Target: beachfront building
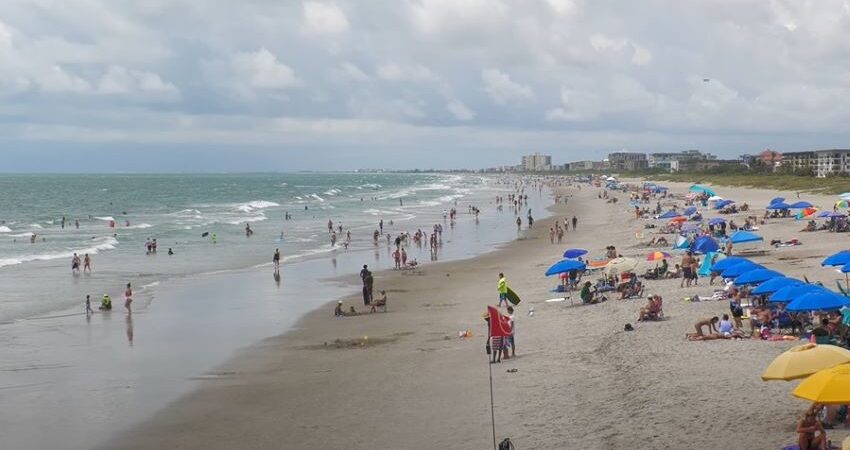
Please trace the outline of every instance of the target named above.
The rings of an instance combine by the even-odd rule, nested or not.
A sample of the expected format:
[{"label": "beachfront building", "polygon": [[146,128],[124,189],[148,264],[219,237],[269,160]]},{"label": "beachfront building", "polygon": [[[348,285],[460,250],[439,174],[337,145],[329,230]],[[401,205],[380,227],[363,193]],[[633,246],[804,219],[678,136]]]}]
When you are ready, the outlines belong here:
[{"label": "beachfront building", "polygon": [[607,164],[603,161],[593,161],[588,160],[584,161],[578,161],[567,164],[569,171],[601,171],[605,170],[609,168]]},{"label": "beachfront building", "polygon": [[538,153],[522,156],[521,164],[521,168],[526,171],[538,172],[539,171],[548,171],[552,170],[551,155],[546,155]]},{"label": "beachfront building", "polygon": [[780,165],[784,172],[799,173],[810,171],[814,174],[818,161],[815,151],[803,151],[801,152],[791,152],[783,153]]},{"label": "beachfront building", "polygon": [[608,154],[608,162],[612,170],[617,171],[631,171],[644,169],[648,168],[648,162],[646,153],[616,152]]},{"label": "beachfront building", "polygon": [[685,162],[684,166],[697,165],[701,161],[712,161],[717,159],[716,156],[708,153],[703,153],[699,150],[693,149],[680,152],[654,153],[649,154],[647,160],[649,168],[654,168],[663,169],[672,172],[683,170],[690,170],[681,168],[681,162]]},{"label": "beachfront building", "polygon": [[824,177],[832,175],[845,174],[850,174],[850,149],[831,149],[827,150],[818,150],[814,152],[816,156],[816,162],[815,173],[817,177]]}]

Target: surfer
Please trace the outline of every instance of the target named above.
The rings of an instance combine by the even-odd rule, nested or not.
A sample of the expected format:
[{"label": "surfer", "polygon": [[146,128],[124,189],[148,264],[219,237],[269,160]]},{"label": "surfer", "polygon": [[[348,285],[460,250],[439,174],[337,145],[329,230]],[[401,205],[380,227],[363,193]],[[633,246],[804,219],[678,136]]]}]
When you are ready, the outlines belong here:
[{"label": "surfer", "polygon": [[503,273],[499,273],[498,289],[499,295],[499,299],[498,306],[501,307],[503,301],[507,307],[508,303],[507,296],[508,288],[505,276]]}]

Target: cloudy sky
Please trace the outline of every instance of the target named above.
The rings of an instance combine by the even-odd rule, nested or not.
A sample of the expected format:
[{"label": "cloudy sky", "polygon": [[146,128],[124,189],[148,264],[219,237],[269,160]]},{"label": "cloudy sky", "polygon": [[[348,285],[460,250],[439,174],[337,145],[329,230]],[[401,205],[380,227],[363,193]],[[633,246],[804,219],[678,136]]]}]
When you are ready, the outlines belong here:
[{"label": "cloudy sky", "polygon": [[516,163],[520,154],[537,151],[552,153],[556,162],[602,157],[611,150],[662,151],[698,148],[726,157],[769,148],[781,151],[850,146],[850,3],[839,0],[608,1],[604,0],[335,0],[331,1],[253,0],[214,2],[206,0],[2,0],[0,8],[0,171],[129,171],[350,169],[362,167],[479,167]]}]

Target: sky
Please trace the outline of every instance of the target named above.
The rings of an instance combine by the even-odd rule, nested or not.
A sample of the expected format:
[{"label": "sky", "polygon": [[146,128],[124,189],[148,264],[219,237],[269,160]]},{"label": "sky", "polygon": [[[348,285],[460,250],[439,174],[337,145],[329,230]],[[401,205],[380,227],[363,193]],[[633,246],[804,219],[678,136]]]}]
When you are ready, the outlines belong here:
[{"label": "sky", "polygon": [[537,151],[552,154],[555,163],[604,158],[611,151],[674,151],[697,148],[727,157],[769,149],[784,151],[850,147],[850,0],[693,0],[689,1],[529,0],[388,0],[350,1],[244,0],[228,2],[201,0],[3,0],[0,4],[0,172],[344,170],[362,168],[476,168],[518,163],[521,155]]}]

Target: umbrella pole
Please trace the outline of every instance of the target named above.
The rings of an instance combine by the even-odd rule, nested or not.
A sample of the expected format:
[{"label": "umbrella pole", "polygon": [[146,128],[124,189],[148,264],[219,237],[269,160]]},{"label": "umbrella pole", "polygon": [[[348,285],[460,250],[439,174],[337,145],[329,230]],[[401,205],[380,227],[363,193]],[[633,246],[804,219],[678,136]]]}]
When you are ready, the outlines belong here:
[{"label": "umbrella pole", "polygon": [[[493,382],[492,375],[492,365],[489,359],[489,354],[488,356],[489,380],[490,397],[491,415],[491,422],[493,445],[493,450],[497,450],[496,434],[495,429],[494,404]],[[501,351],[501,349],[498,350]]]}]

